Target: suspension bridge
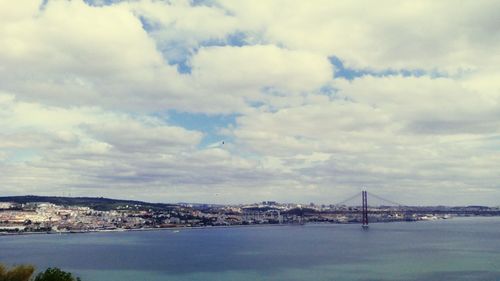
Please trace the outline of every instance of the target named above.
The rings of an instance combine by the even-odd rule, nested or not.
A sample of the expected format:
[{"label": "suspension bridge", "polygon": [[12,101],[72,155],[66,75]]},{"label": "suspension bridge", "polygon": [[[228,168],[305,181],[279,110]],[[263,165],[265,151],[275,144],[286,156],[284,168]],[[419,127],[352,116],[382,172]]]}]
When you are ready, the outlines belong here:
[{"label": "suspension bridge", "polygon": [[500,216],[500,209],[491,209],[487,207],[481,206],[448,207],[444,206],[410,206],[391,200],[370,192],[363,190],[335,204],[331,204],[334,208],[328,212],[334,214],[346,214],[358,217],[363,229],[368,229],[369,218],[374,219],[382,217],[399,217],[399,219],[411,221],[418,220],[429,215],[433,217],[439,216],[444,218],[450,215],[460,215],[462,216],[477,215]]},{"label": "suspension bridge", "polygon": [[[374,214],[389,213],[397,211],[395,210],[401,211],[401,209],[407,206],[394,201],[372,193],[369,193],[364,190],[357,193],[333,205],[335,206],[338,213],[347,213],[354,214],[359,213],[361,216],[361,224],[364,229],[368,229],[369,219],[368,213]],[[381,204],[369,206],[368,203],[368,194],[372,197],[381,202]],[[358,200],[361,198],[360,205],[354,204],[348,204]]]}]

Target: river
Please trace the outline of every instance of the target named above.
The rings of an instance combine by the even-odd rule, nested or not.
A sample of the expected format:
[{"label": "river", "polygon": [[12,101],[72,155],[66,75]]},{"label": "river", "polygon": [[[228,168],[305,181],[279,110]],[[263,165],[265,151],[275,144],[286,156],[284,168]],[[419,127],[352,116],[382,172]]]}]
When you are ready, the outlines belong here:
[{"label": "river", "polygon": [[500,280],[500,218],[486,218],[475,217],[423,222],[388,223],[371,224],[369,230],[362,230],[359,225],[317,224],[286,226],[272,226],[240,227],[172,230],[52,235],[0,236],[0,263],[9,265],[30,263],[41,269],[51,266],[56,266],[80,276],[83,281],[216,281],[261,280],[284,281],[383,280]]}]

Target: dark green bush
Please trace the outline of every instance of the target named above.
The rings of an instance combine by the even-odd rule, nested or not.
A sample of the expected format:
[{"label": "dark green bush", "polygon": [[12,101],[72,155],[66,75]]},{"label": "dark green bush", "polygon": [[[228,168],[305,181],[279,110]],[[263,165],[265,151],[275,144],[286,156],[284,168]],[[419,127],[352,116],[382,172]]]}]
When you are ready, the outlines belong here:
[{"label": "dark green bush", "polygon": [[4,266],[0,264],[0,281],[81,281],[80,278],[74,276],[70,273],[63,271],[58,268],[49,268],[44,271],[37,274],[36,277],[32,278],[35,268],[30,265],[20,265],[9,269]]},{"label": "dark green bush", "polygon": [[40,273],[35,277],[34,281],[82,281],[78,278],[73,277],[71,273],[65,272],[61,270],[58,268],[49,268],[45,271]]},{"label": "dark green bush", "polygon": [[31,277],[35,270],[33,266],[26,265],[22,265],[14,267],[15,268],[8,269],[2,265],[0,265],[0,281],[29,281]]}]

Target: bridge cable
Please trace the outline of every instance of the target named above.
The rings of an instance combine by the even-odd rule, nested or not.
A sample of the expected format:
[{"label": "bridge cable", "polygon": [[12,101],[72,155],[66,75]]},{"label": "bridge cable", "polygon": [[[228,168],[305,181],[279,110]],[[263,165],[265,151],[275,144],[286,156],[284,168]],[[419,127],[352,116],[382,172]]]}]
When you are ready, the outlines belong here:
[{"label": "bridge cable", "polygon": [[372,193],[368,193],[369,195],[378,199],[384,202],[392,204],[399,206],[406,206],[403,204],[401,204],[397,202],[390,200],[384,198]]},{"label": "bridge cable", "polygon": [[359,198],[360,194],[359,192],[350,197],[342,201],[332,205],[337,206],[342,205],[346,203],[347,203],[347,202],[357,198]]}]

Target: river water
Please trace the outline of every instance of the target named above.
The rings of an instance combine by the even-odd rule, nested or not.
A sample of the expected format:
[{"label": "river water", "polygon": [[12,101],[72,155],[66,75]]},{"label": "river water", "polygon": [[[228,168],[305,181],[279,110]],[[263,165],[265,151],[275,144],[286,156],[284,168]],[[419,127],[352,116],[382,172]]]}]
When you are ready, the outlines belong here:
[{"label": "river water", "polygon": [[270,226],[192,229],[152,231],[49,235],[0,236],[0,263],[11,265],[28,263],[42,269],[53,265],[74,273],[85,281],[212,281],[265,280],[282,281],[383,280],[500,280],[500,218],[480,218],[476,217],[424,222],[390,223],[371,224],[369,230],[362,230],[359,225],[312,224],[301,226]]}]

